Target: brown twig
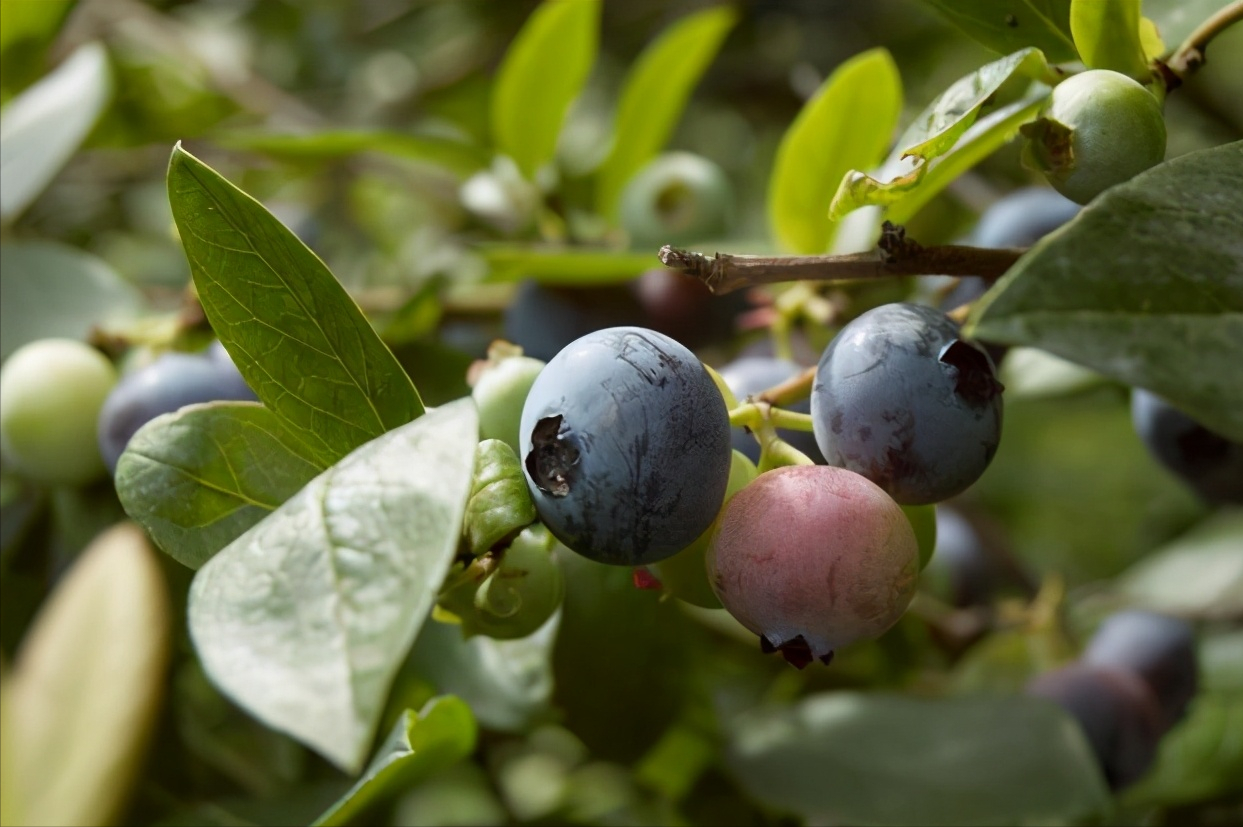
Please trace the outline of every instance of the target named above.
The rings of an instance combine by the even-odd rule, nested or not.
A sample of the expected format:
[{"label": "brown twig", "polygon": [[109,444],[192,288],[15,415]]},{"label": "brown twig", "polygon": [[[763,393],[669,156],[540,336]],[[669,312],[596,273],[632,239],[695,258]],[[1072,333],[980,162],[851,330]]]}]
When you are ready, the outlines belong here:
[{"label": "brown twig", "polygon": [[[1232,25],[1243,20],[1243,0],[1235,0],[1201,23],[1184,41],[1164,63],[1164,67],[1170,71],[1180,82],[1206,62],[1205,51],[1212,39]],[[1167,77],[1167,89],[1169,82]]]},{"label": "brown twig", "polygon": [[1005,273],[1026,250],[1021,248],[984,248],[956,245],[925,247],[905,237],[904,228],[886,223],[880,243],[875,251],[843,255],[785,257],[744,256],[717,252],[712,257],[666,245],[657,254],[662,263],[701,280],[717,295],[752,286],[799,280],[814,281],[830,281],[926,275],[977,276],[993,281]]}]

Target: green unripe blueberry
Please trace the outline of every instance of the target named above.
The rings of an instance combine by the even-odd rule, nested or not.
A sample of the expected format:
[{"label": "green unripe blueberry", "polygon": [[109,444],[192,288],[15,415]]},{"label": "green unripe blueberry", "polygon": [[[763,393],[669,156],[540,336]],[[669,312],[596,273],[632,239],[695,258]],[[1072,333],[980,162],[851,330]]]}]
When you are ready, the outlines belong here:
[{"label": "green unripe blueberry", "polygon": [[[720,518],[719,514],[717,520],[683,551],[650,567],[652,572],[669,594],[697,606],[708,608],[720,608],[722,604],[713,591],[708,578],[705,557]],[[731,468],[721,513],[734,495],[757,477],[758,471],[754,463],[739,451],[733,450]]]},{"label": "green unripe blueberry", "polygon": [[545,365],[544,361],[524,356],[510,356],[498,360],[488,365],[479,376],[472,390],[472,395],[479,412],[480,440],[493,439],[503,440],[517,453],[520,443],[520,420],[524,404],[529,391],[536,378]]},{"label": "green unripe blueberry", "polygon": [[732,189],[725,173],[718,165],[703,157],[688,152],[672,152],[657,157],[635,175],[623,190],[620,205],[621,222],[635,247],[683,244],[719,236],[726,232],[732,217]]},{"label": "green unripe blueberry", "polygon": [[1127,76],[1108,70],[1090,70],[1070,77],[1055,87],[1040,119],[1021,128],[1027,140],[1022,159],[1029,166],[1042,172],[1057,191],[1077,203],[1086,204],[1106,189],[1125,182],[1164,160],[1166,144],[1166,130],[1160,102],[1145,87]]},{"label": "green unripe blueberry", "polygon": [[112,363],[99,351],[79,341],[70,339],[43,339],[28,344],[13,352],[0,371],[0,450],[28,477],[49,484],[81,485],[101,476],[105,469],[97,442],[97,420],[105,399],[117,381],[117,373]]}]

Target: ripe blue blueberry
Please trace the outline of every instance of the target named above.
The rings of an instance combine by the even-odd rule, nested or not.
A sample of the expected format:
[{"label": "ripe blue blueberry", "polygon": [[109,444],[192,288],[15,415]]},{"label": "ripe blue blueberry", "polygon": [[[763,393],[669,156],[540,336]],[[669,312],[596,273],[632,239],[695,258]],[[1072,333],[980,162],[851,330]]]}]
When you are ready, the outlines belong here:
[{"label": "ripe blue blueberry", "polygon": [[[792,361],[778,358],[757,356],[740,358],[722,367],[719,373],[738,400],[743,401],[750,395],[759,393],[802,373],[805,368]],[[819,464],[826,463],[816,443],[814,434],[781,429],[777,431],[781,438]],[[758,441],[743,429],[739,428],[733,430],[733,447],[753,462],[759,462],[760,447]],[[788,407],[793,412],[810,413],[810,400],[805,400]]]},{"label": "ripe blue blueberry", "polygon": [[565,347],[579,338],[595,331],[611,327],[641,324],[643,319],[643,312],[632,290],[626,285],[579,288],[545,286],[533,280],[527,280],[521,284],[503,316],[504,339],[522,347],[525,355],[547,362]]},{"label": "ripe blue blueberry", "polygon": [[1003,590],[1016,589],[1030,594],[1032,587],[1028,574],[1014,566],[987,545],[971,520],[958,511],[946,505],[936,507],[936,540],[935,551],[923,574],[925,584],[934,594],[957,607],[988,605]]},{"label": "ripe blue blueberry", "polygon": [[937,309],[895,302],[869,310],[846,325],[825,349],[818,365],[810,404],[816,440],[828,464],[851,469],[876,483],[902,505],[937,503],[959,493],[976,481],[991,462],[1000,440],[1002,412],[1001,385],[996,381],[993,362],[982,349],[959,338],[958,327]]},{"label": "ripe blue blueberry", "polygon": [[1116,791],[1137,781],[1151,766],[1163,730],[1157,701],[1145,683],[1130,671],[1080,662],[1075,662],[1059,669],[1036,676],[1027,684],[1026,694],[1044,698],[1058,704],[1075,719],[1080,726],[1110,787]]},{"label": "ripe blue blueberry", "polygon": [[570,344],[549,362],[530,389],[521,417],[521,455],[529,489],[542,521],[563,544],[582,555],[604,563],[633,566],[657,562],[685,548],[709,526],[721,508],[730,472],[731,457],[728,415],[721,394],[700,361],[688,349],[666,336],[643,328],[625,327],[597,331]]},{"label": "ripe blue blueberry", "polygon": [[131,438],[143,425],[161,414],[173,412],[189,404],[226,400],[237,401],[252,401],[256,399],[222,346],[219,353],[193,353],[170,352],[162,354],[152,362],[122,377],[104,403],[98,419],[99,448],[110,473],[115,473],[117,461]]},{"label": "ripe blue blueberry", "polygon": [[1197,660],[1194,634],[1190,624],[1180,619],[1148,611],[1132,610],[1114,613],[1100,625],[1082,655],[1083,663],[1128,669],[1136,673],[1150,687],[1162,710],[1164,724],[1167,729],[1181,719],[1198,689]]},{"label": "ripe blue blueberry", "polygon": [[1132,419],[1134,428],[1150,452],[1156,459],[1179,477],[1203,499],[1211,504],[1243,504],[1243,444],[1230,440],[1210,430],[1151,392],[1137,388],[1132,393]]}]

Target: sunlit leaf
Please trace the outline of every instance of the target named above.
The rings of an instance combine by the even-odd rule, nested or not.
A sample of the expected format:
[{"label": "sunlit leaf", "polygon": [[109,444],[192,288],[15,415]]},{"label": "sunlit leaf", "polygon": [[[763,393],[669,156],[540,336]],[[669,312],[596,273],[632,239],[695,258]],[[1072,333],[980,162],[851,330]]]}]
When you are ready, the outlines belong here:
[{"label": "sunlit leaf", "polygon": [[199,656],[211,681],[259,720],[304,742],[347,771],[356,772],[364,761],[393,677],[429,611],[457,548],[479,432],[473,402],[466,398],[441,407],[364,445],[309,483],[292,498],[208,561],[197,573],[190,591],[189,628]]},{"label": "sunlit leaf", "polygon": [[1141,0],[1111,0],[1105,3],[1098,0],[1072,0],[1070,15],[1071,29],[1075,44],[1085,65],[1092,69],[1106,69],[1116,71],[1142,81],[1151,75],[1141,38]]},{"label": "sunlit leaf", "polygon": [[632,175],[663,148],[683,111],[693,89],[737,19],[737,13],[729,6],[715,6],[689,15],[671,25],[644,50],[630,71],[620,95],[611,152],[600,168],[597,181],[596,202],[598,211],[607,217],[615,214],[622,189]]},{"label": "sunlit leaf", "polygon": [[1105,192],[1065,227],[1042,240],[974,307],[965,332],[990,341],[1038,347],[1124,383],[1150,389],[1224,435],[1243,440],[1243,382],[1237,381],[1243,358],[1243,141],[1177,157]]},{"label": "sunlit leaf", "polygon": [[852,168],[869,168],[878,163],[890,142],[902,104],[901,81],[891,55],[884,49],[875,49],[852,58],[837,68],[808,102],[783,137],[769,181],[768,212],[770,231],[782,246],[795,253],[808,254],[823,253],[831,242],[836,225],[828,216],[830,202],[843,175]]},{"label": "sunlit leaf", "polygon": [[530,177],[554,157],[557,141],[568,107],[581,90],[594,64],[598,45],[600,0],[545,0],[532,14],[509,48],[497,73],[492,100],[492,132],[496,149],[514,160],[524,174]]},{"label": "sunlit leaf", "polygon": [[9,221],[24,210],[44,189],[84,140],[107,103],[111,93],[111,82],[105,49],[101,44],[92,42],[80,47],[54,71],[11,101],[0,114],[0,221]]},{"label": "sunlit leaf", "polygon": [[1074,60],[1077,56],[1070,29],[1070,14],[1071,0],[924,0],[964,33],[986,46],[1003,54],[1027,47],[1041,49],[1050,61],[1059,62]]},{"label": "sunlit leaf", "polygon": [[423,162],[445,168],[461,176],[469,175],[487,166],[487,155],[479,148],[458,140],[442,137],[412,134],[381,130],[326,130],[302,134],[290,134],[263,132],[243,132],[229,133],[218,139],[222,145],[261,153],[284,160],[301,162],[334,160],[364,152],[374,152],[408,160]]},{"label": "sunlit leaf", "polygon": [[285,502],[324,468],[301,456],[300,447],[271,411],[256,403],[215,402],[191,406],[153,419],[133,436],[117,463],[115,478],[117,493],[128,514],[145,527],[162,550],[186,566],[197,569],[212,556]]},{"label": "sunlit leaf", "polygon": [[167,170],[170,201],[202,306],[214,330],[251,388],[302,444],[308,457],[325,467],[363,443],[422,414],[423,405],[411,381],[350,296],[318,257],[265,208],[177,145]]}]

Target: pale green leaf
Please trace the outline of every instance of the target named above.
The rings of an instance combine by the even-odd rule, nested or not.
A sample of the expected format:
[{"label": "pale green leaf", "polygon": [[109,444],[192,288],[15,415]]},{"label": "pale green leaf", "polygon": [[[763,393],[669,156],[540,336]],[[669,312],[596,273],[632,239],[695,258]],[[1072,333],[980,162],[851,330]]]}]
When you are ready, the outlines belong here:
[{"label": "pale green leaf", "polygon": [[144,755],[159,709],[172,637],[172,621],[165,581],[155,553],[138,526],[125,522],[103,532],[84,550],[42,608],[19,650],[5,700],[20,784],[18,792],[25,824],[115,824],[144,766]]},{"label": "pale green leaf", "polygon": [[599,36],[600,1],[596,0],[545,0],[532,14],[509,48],[497,73],[491,106],[493,138],[497,151],[512,158],[526,176],[532,177],[539,168],[553,159],[558,138],[568,107],[581,91],[595,61]]},{"label": "pale green leaf", "polygon": [[118,461],[115,477],[116,492],[128,514],[145,527],[160,548],[182,564],[195,569],[286,501],[324,468],[301,456],[301,447],[269,410],[253,402],[214,402],[189,406],[151,420],[134,435]]},{"label": "pale green leaf", "polygon": [[1134,604],[1153,610],[1183,615],[1228,618],[1243,616],[1243,553],[1243,510],[1224,511],[1146,557],[1121,576],[1116,583],[1118,591]]},{"label": "pale green leaf", "polygon": [[781,141],[769,181],[768,215],[771,234],[784,248],[799,254],[818,254],[828,249],[835,231],[835,222],[828,217],[829,206],[841,177],[851,168],[869,168],[879,162],[890,142],[902,105],[901,79],[891,56],[885,49],[875,49],[856,56],[839,66],[806,104]]},{"label": "pale green leaf", "polygon": [[358,446],[421,415],[424,407],[411,381],[350,296],[318,257],[264,207],[177,145],[168,170],[169,197],[201,303],[211,325],[251,388],[304,446],[306,455],[325,467]]},{"label": "pale green leaf", "polygon": [[1141,0],[1072,0],[1070,15],[1071,29],[1075,44],[1085,65],[1092,69],[1105,69],[1122,73],[1142,82],[1151,76],[1141,38]]},{"label": "pale green leaf", "polygon": [[313,827],[349,824],[378,803],[396,797],[430,776],[468,756],[475,746],[477,729],[470,707],[452,695],[431,699],[416,715],[411,709],[404,711],[357,783],[314,822]]},{"label": "pale green leaf", "polygon": [[974,308],[964,332],[989,341],[1037,347],[1123,383],[1148,388],[1228,438],[1243,439],[1243,230],[1243,141],[1177,157],[1105,192],[1071,222],[1034,246]]},{"label": "pale green leaf", "polygon": [[1039,48],[1053,62],[1073,61],[1077,56],[1070,29],[1070,14],[1071,0],[923,0],[936,9],[951,23],[973,39],[998,52],[1006,54],[1025,47]]},{"label": "pale green leaf", "polygon": [[689,15],[671,25],[643,51],[627,76],[619,101],[611,152],[598,171],[596,195],[597,211],[610,218],[616,214],[620,193],[630,178],[663,148],[683,111],[690,94],[737,20],[738,14],[729,6],[715,6]]},{"label": "pale green leaf", "polygon": [[21,93],[0,112],[0,221],[9,221],[23,211],[46,187],[87,136],[111,96],[111,82],[105,49],[100,43],[93,42],[81,46],[54,71]]},{"label": "pale green leaf", "polygon": [[473,401],[464,399],[443,406],[362,446],[306,485],[300,492],[216,555],[199,570],[190,589],[189,630],[205,670],[218,687],[266,725],[292,735],[347,771],[357,772],[365,758],[393,677],[427,615],[457,549],[479,431]]}]

